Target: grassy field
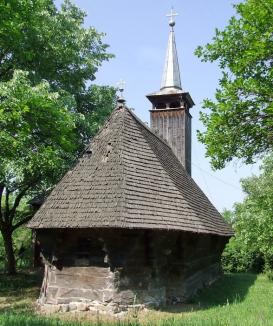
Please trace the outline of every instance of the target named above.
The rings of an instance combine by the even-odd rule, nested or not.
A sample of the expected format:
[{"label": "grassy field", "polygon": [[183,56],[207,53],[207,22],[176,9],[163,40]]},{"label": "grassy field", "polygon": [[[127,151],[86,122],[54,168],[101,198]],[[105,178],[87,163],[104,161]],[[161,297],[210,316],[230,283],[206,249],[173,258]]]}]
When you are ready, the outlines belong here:
[{"label": "grassy field", "polygon": [[136,326],[141,325],[180,326],[262,326],[273,325],[273,282],[268,281],[264,275],[244,274],[227,274],[210,288],[202,292],[188,304],[162,308],[162,310],[136,313],[117,319],[110,320],[105,317],[99,315],[93,316],[86,314],[77,315],[68,313],[56,316],[42,316],[35,313],[35,300],[38,295],[41,278],[34,274],[29,273],[20,275],[15,278],[10,278],[0,274],[0,325],[11,326],[51,326],[105,325]]}]

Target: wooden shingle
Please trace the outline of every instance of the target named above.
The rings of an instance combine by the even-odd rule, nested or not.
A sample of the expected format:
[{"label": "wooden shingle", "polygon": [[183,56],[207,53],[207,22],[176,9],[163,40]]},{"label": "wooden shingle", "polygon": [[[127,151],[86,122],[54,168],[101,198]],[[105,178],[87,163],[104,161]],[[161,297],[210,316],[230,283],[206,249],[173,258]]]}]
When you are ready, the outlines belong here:
[{"label": "wooden shingle", "polygon": [[187,173],[167,143],[156,135],[127,108],[123,106],[115,110],[104,126],[89,146],[74,168],[68,172],[56,186],[38,211],[29,223],[29,227],[34,229],[51,228],[118,228],[176,230],[231,236],[233,232],[231,228],[224,220],[195,182]]}]

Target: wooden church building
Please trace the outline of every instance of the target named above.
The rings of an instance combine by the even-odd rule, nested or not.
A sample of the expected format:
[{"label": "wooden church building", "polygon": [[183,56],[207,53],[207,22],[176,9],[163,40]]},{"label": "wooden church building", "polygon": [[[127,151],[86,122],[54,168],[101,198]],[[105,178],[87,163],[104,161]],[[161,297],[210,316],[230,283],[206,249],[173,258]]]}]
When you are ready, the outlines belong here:
[{"label": "wooden church building", "polygon": [[92,310],[119,312],[134,306],[158,306],[170,303],[184,302],[199,289],[210,284],[221,275],[220,258],[225,245],[233,233],[232,230],[191,177],[191,117],[189,110],[194,104],[189,93],[182,89],[175,41],[173,16],[171,16],[169,37],[165,67],[160,90],[147,96],[152,104],[151,115],[151,130],[126,106],[124,99],[120,97],[116,108],[108,120],[89,146],[74,168],[69,171],[56,186],[27,226],[35,230],[45,268],[44,277],[39,300],[40,305],[49,311]]}]

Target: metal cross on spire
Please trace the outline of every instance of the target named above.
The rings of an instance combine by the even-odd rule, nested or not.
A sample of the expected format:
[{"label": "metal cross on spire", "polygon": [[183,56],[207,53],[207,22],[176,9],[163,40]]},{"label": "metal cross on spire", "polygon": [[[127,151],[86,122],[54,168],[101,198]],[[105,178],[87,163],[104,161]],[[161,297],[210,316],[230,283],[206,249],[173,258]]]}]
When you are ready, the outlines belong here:
[{"label": "metal cross on spire", "polygon": [[165,16],[170,17],[169,24],[172,28],[173,28],[173,27],[175,24],[174,17],[179,15],[178,14],[178,13],[175,12],[173,8],[172,6],[171,11],[170,13]]}]

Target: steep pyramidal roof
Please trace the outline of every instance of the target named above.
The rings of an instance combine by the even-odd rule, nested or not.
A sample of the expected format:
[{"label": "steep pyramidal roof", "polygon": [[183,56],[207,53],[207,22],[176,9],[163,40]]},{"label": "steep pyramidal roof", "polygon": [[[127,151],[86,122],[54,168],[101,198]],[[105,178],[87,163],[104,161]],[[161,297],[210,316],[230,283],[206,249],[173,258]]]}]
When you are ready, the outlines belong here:
[{"label": "steep pyramidal roof", "polygon": [[93,140],[84,155],[72,170],[68,172],[52,191],[45,202],[27,226],[35,229],[48,228],[129,228],[179,230],[228,236],[233,234],[231,228],[223,219],[194,181],[187,173],[168,145],[145,125],[124,105],[113,112],[111,116],[99,133]]}]

